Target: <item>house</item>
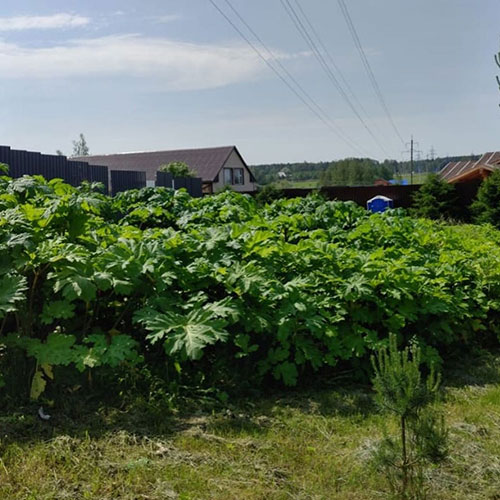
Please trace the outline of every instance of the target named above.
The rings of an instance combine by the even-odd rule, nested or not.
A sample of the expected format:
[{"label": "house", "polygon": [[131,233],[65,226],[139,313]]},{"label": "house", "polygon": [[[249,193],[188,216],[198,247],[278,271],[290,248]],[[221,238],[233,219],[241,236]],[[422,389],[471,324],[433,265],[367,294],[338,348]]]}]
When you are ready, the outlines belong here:
[{"label": "house", "polygon": [[380,178],[374,180],[374,186],[391,186],[391,182],[388,181],[388,180]]},{"label": "house", "polygon": [[247,164],[235,146],[161,151],[124,153],[104,155],[95,155],[71,158],[74,160],[83,160],[91,164],[105,165],[111,170],[145,171],[147,185],[154,185],[158,168],[163,165],[173,162],[184,162],[194,171],[197,176],[202,178],[203,191],[206,195],[219,191],[229,185],[234,191],[251,192],[256,191],[256,181]]},{"label": "house", "polygon": [[493,171],[500,168],[500,152],[490,152],[483,154],[479,160],[467,160],[456,162],[449,162],[439,173],[440,177],[450,183],[464,182],[481,179],[481,180],[488,176]]}]

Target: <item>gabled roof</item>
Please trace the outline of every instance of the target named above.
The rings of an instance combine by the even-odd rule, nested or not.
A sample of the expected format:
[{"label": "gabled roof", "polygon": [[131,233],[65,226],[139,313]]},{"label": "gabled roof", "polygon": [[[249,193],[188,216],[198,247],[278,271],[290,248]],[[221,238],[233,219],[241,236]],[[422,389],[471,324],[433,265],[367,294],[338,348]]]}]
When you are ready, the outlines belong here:
[{"label": "gabled roof", "polygon": [[177,161],[184,162],[192,168],[203,181],[212,183],[229,158],[231,154],[235,151],[248,171],[248,167],[235,146],[220,147],[176,150],[145,152],[136,152],[102,155],[94,155],[82,157],[76,157],[71,159],[83,160],[91,164],[107,165],[110,170],[130,170],[145,171],[148,179],[155,179],[158,168],[162,165]]},{"label": "gabled roof", "polygon": [[468,160],[448,163],[439,173],[441,178],[451,183],[460,181],[462,179],[468,177],[476,171],[485,170],[491,171],[500,168],[500,152],[487,152],[478,160]]}]

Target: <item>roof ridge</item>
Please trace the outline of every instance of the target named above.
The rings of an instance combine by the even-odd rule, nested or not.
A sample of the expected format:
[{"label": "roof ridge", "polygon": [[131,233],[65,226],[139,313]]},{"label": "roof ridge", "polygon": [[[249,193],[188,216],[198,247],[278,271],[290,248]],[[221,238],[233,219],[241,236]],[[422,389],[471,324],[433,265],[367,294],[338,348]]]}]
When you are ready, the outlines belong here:
[{"label": "roof ridge", "polygon": [[163,153],[191,151],[214,150],[222,150],[227,149],[231,151],[237,147],[234,145],[229,145],[227,146],[214,146],[210,147],[190,148],[177,149],[159,150],[134,151],[126,152],[111,153],[101,154],[94,154],[83,156],[75,156],[71,158],[77,158],[102,157],[137,154],[154,154]]}]

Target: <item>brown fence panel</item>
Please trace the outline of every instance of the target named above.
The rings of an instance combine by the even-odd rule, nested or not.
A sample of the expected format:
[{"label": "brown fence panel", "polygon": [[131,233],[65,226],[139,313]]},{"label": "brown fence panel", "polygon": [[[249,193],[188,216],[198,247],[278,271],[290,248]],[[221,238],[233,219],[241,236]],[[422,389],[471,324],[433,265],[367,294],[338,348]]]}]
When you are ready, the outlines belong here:
[{"label": "brown fence panel", "polygon": [[[373,197],[378,195],[382,195],[394,200],[394,207],[408,208],[412,205],[413,195],[422,185],[394,185],[392,186],[361,186],[357,187],[337,186],[333,186],[323,187],[319,189],[282,189],[283,196],[288,198],[299,197],[304,197],[313,192],[319,192],[328,199],[332,200],[347,201],[353,201],[366,208],[367,201]],[[479,180],[474,182],[460,183],[455,184],[455,188],[460,205],[465,207],[471,204],[476,196],[479,187],[481,183]]]}]

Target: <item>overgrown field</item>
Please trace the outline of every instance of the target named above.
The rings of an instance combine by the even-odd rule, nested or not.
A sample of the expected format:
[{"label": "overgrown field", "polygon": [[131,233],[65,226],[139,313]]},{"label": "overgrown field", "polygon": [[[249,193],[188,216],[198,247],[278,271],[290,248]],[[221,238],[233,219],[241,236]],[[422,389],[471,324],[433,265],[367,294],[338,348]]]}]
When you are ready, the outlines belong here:
[{"label": "overgrown field", "polygon": [[24,394],[36,399],[43,391],[75,387],[81,383],[78,372],[88,381],[101,373],[132,377],[146,369],[172,386],[195,384],[219,388],[254,387],[270,382],[292,386],[318,372],[327,377],[339,370],[352,370],[362,378],[368,371],[368,354],[385,343],[389,332],[397,334],[401,344],[420,344],[425,362],[438,362],[448,352],[497,342],[500,302],[500,232],[488,227],[456,226],[410,218],[397,211],[374,216],[352,203],[328,202],[318,196],[280,201],[261,207],[250,197],[229,192],[201,199],[160,188],[128,192],[111,199],[85,186],[77,190],[57,180],[47,182],[39,177],[15,179],[0,178],[0,334],[3,393],[12,398]]}]

